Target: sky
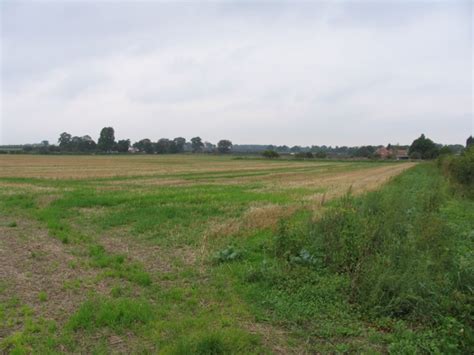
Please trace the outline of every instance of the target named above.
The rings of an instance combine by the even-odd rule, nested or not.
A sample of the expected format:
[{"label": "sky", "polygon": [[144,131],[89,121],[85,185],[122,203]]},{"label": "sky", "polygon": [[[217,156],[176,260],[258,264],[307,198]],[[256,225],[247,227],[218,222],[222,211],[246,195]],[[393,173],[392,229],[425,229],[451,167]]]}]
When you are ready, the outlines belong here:
[{"label": "sky", "polygon": [[327,145],[409,144],[422,133],[437,142],[448,144],[465,143],[466,138],[473,133],[473,2],[469,1],[270,1],[67,1],[31,1],[0,0],[0,115],[0,144],[21,144],[48,140],[53,144],[64,130],[76,136],[89,135],[96,139],[102,126],[113,126],[118,139],[128,138],[132,140],[199,136],[214,143],[221,139],[230,139],[234,144]]}]

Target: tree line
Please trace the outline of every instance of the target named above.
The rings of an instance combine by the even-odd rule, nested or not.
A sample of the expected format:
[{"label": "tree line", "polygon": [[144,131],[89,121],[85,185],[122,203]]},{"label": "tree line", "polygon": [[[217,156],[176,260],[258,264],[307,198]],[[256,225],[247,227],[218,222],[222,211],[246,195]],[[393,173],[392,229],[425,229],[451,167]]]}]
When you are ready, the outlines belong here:
[{"label": "tree line", "polygon": [[66,132],[61,133],[58,140],[58,151],[63,152],[75,152],[90,153],[94,152],[113,153],[113,152],[122,153],[132,152],[150,154],[174,154],[186,152],[200,153],[205,151],[210,152],[229,153],[232,149],[232,142],[225,139],[219,141],[216,146],[208,142],[203,142],[200,137],[193,137],[188,143],[184,137],[177,137],[173,139],[163,138],[159,139],[155,142],[147,138],[138,141],[132,144],[129,139],[115,140],[115,132],[113,127],[104,127],[100,132],[97,143],[88,135],[80,137],[72,135]]},{"label": "tree line", "polygon": [[[192,138],[188,141],[182,137],[177,137],[173,139],[163,138],[153,141],[147,138],[131,143],[130,139],[116,140],[114,127],[104,127],[100,132],[97,142],[89,135],[81,136],[73,136],[67,132],[60,133],[57,146],[46,141],[31,145],[22,145],[0,146],[0,153],[22,153],[20,152],[45,154],[52,153],[81,153],[85,154],[102,153],[133,153],[156,154],[201,153],[214,153],[259,154],[266,158],[276,159],[281,155],[291,155],[298,159],[351,158],[361,158],[376,159],[380,158],[378,151],[381,146],[368,145],[355,147],[343,146],[320,146],[314,145],[310,146],[262,145],[234,145],[230,140],[222,139],[216,145],[203,140],[198,136]],[[408,145],[387,145],[387,149],[406,150],[411,159],[434,159],[441,155],[459,154],[464,150],[464,146],[460,144],[452,145],[437,144],[423,134]],[[466,142],[466,148],[474,144],[474,140],[471,135]]]}]

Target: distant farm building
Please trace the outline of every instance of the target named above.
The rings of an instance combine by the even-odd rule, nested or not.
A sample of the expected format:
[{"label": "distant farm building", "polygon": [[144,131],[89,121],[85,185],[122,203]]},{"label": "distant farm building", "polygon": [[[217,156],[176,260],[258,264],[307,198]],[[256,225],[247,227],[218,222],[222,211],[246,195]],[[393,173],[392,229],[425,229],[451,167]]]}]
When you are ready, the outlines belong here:
[{"label": "distant farm building", "polygon": [[408,152],[408,150],[395,147],[381,147],[376,150],[376,154],[382,159],[388,159],[405,160],[409,159]]},{"label": "distant farm building", "polygon": [[376,150],[376,154],[381,158],[383,159],[387,159],[391,157],[392,156],[392,152],[391,149],[387,149],[386,147],[381,147]]}]

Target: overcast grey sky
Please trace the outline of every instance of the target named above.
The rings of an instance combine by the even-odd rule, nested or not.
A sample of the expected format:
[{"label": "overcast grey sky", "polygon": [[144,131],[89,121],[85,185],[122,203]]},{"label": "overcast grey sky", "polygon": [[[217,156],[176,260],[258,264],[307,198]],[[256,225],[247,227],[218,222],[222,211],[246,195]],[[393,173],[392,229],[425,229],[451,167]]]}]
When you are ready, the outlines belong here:
[{"label": "overcast grey sky", "polygon": [[28,1],[0,0],[1,24],[1,144],[37,142],[46,139],[54,143],[61,132],[96,137],[103,126],[114,126],[118,138],[140,139],[182,136],[188,138],[198,135],[212,143],[226,137],[236,143],[319,145],[351,145],[409,143],[422,133],[441,143],[463,143],[473,130],[473,6],[471,1],[305,1],[166,1]]}]

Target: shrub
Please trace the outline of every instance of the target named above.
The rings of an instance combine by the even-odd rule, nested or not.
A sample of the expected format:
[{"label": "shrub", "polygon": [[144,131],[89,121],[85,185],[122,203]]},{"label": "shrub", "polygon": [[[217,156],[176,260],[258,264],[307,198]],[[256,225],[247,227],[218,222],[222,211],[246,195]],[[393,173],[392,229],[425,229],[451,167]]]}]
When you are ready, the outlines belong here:
[{"label": "shrub", "polygon": [[451,180],[462,188],[470,194],[474,194],[474,146],[467,149],[459,156],[441,156],[438,160],[438,165],[442,170],[444,174],[451,178]]},{"label": "shrub", "polygon": [[280,156],[278,152],[271,150],[266,150],[261,153],[261,154],[263,157],[271,159],[275,158],[279,158]]}]

